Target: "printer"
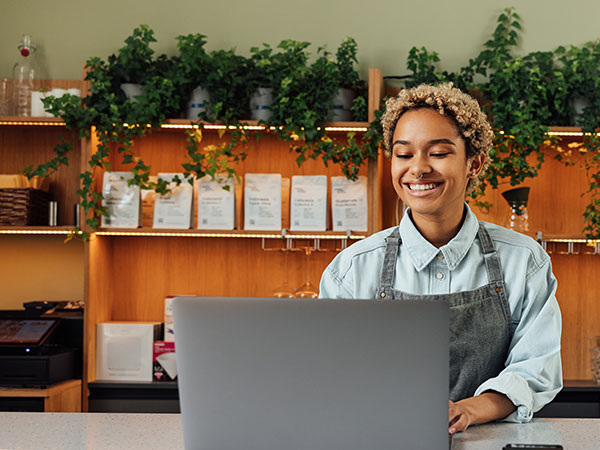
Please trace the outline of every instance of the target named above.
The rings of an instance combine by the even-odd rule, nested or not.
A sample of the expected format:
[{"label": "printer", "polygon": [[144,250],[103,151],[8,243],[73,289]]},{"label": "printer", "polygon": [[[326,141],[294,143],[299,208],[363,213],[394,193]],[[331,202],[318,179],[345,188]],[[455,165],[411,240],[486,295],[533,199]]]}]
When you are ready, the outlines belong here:
[{"label": "printer", "polygon": [[73,307],[71,302],[30,302],[24,304],[25,310],[0,311],[0,386],[25,387],[46,387],[64,380],[82,378],[83,328],[83,307],[78,303]]}]

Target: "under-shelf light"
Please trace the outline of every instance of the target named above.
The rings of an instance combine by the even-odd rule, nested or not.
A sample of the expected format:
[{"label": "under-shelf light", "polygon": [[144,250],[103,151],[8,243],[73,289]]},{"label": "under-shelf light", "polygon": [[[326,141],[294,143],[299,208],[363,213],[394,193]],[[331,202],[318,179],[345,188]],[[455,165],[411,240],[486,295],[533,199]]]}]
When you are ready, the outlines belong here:
[{"label": "under-shelf light", "polygon": [[[15,229],[0,229],[0,234],[9,235],[67,235],[73,232],[73,230],[65,230],[67,229],[59,230],[45,230]],[[76,234],[83,234],[79,230]]]},{"label": "under-shelf light", "polygon": [[303,235],[287,234],[286,235],[271,233],[216,233],[194,232],[149,231],[98,231],[94,234],[98,236],[113,236],[152,237],[184,237],[207,238],[255,238],[278,239],[284,238],[291,239],[312,239],[331,240],[344,239],[359,240],[367,237],[364,235],[341,235],[311,234]]},{"label": "under-shelf light", "polygon": [[[591,136],[593,134],[591,133],[587,133],[572,131],[549,131],[547,134],[550,136],[554,136],[573,137],[581,137],[585,135]],[[597,136],[600,136],[600,133],[596,133]]]},{"label": "under-shelf light", "polygon": [[0,125],[3,126],[7,125],[10,126],[66,126],[66,123],[59,121],[0,121]]},{"label": "under-shelf light", "polygon": [[[263,131],[267,129],[267,127],[262,125],[243,125],[238,127],[233,125],[205,124],[202,128],[210,130],[227,130],[225,129],[234,130],[238,128],[253,131]],[[340,127],[334,126],[325,127],[325,131],[332,132],[366,132],[368,128],[367,127],[347,126]],[[163,124],[160,128],[167,129],[186,129],[199,128],[199,126],[194,124]],[[275,130],[280,127],[270,126],[268,130]]]}]

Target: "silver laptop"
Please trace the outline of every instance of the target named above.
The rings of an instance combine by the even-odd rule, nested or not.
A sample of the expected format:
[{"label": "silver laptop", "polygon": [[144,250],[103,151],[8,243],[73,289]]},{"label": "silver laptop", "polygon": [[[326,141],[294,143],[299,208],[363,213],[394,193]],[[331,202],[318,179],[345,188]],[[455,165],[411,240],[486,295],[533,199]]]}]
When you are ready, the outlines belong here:
[{"label": "silver laptop", "polygon": [[448,448],[448,309],[444,302],[359,300],[322,300],[255,298],[200,298],[180,297],[173,300],[173,307],[179,386],[185,449],[230,450],[371,450],[387,449],[431,450]]}]

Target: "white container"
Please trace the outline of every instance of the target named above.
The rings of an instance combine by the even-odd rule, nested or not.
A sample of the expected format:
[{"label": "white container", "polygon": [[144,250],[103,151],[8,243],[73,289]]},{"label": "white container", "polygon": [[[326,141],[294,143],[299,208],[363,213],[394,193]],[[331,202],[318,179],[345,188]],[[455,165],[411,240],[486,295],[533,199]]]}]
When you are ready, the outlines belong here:
[{"label": "white container", "polygon": [[142,95],[142,85],[133,83],[122,83],[120,86],[121,89],[125,94],[127,98],[135,102],[139,102],[138,101],[137,97]]},{"label": "white container", "polygon": [[153,342],[160,339],[160,322],[106,322],[97,324],[96,373],[97,380],[134,381],[152,381]]},{"label": "white container", "polygon": [[584,119],[584,112],[585,108],[592,106],[591,101],[587,98],[578,96],[570,98],[570,105],[573,110],[574,114],[573,121],[575,126],[582,126]]},{"label": "white container", "polygon": [[202,87],[198,86],[193,90],[190,98],[187,105],[187,109],[186,118],[194,120],[198,119],[199,114],[207,112],[208,108],[208,104],[210,100],[210,95],[208,91]]},{"label": "white container", "polygon": [[266,121],[272,117],[273,113],[271,108],[273,104],[273,88],[257,88],[256,92],[251,96],[249,101],[250,117],[251,120]]},{"label": "white container", "polygon": [[353,90],[345,88],[340,88],[335,94],[330,107],[330,121],[348,122],[353,120],[351,107],[356,95]]},{"label": "white container", "polygon": [[31,94],[31,117],[52,117],[52,115],[46,111],[42,102],[42,99],[47,97],[50,93],[39,91],[32,91]]}]

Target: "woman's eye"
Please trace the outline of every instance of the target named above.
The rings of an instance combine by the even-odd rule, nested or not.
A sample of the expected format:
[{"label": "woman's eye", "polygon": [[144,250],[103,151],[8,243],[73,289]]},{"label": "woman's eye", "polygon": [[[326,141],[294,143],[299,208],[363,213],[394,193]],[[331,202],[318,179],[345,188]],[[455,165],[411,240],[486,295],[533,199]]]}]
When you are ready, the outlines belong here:
[{"label": "woman's eye", "polygon": [[403,159],[408,159],[412,157],[412,155],[408,154],[395,154],[396,158]]},{"label": "woman's eye", "polygon": [[430,155],[433,157],[444,157],[450,154],[448,153],[450,152],[437,152],[439,153],[434,153]]}]

